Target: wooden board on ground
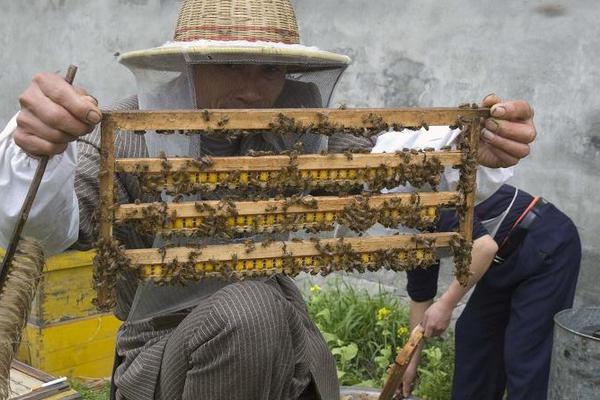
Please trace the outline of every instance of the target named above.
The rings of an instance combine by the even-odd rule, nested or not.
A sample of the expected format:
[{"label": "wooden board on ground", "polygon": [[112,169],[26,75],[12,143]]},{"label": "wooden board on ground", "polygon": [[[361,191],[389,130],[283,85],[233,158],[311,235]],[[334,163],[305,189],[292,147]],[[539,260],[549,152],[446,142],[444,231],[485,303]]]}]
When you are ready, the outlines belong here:
[{"label": "wooden board on ground", "polygon": [[82,398],[77,392],[70,388],[68,383],[64,380],[59,379],[42,371],[36,369],[18,361],[14,361],[11,366],[10,375],[11,400],[73,400]]}]

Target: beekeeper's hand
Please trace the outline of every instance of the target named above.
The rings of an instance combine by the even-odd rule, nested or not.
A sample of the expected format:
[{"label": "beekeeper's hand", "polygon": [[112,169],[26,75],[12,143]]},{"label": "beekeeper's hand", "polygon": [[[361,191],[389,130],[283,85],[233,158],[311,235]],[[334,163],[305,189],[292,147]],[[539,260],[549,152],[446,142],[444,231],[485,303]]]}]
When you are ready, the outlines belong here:
[{"label": "beekeeper's hand", "polygon": [[99,123],[101,118],[101,113],[96,100],[83,89],[72,86],[66,82],[64,78],[56,74],[46,73],[39,73],[34,76],[30,85],[19,97],[21,109],[17,117],[17,127],[13,136],[15,143],[29,155],[53,155],[61,153],[67,148],[68,143],[92,131],[95,125]]},{"label": "beekeeper's hand", "polygon": [[422,342],[418,347],[408,365],[406,369],[402,378],[402,383],[399,389],[396,394],[396,398],[408,398],[411,396],[417,376],[418,366],[420,362],[421,353],[423,345]]},{"label": "beekeeper's hand", "polygon": [[425,311],[421,325],[423,326],[424,332],[424,336],[428,338],[438,336],[445,332],[449,325],[451,320],[453,309],[453,304],[449,304],[442,298],[435,302]]},{"label": "beekeeper's hand", "polygon": [[504,101],[494,93],[483,98],[482,107],[491,107],[491,117],[483,121],[482,132],[478,155],[479,163],[485,166],[494,168],[514,166],[530,152],[530,146],[536,136],[536,130],[533,122],[534,110],[525,100]]}]

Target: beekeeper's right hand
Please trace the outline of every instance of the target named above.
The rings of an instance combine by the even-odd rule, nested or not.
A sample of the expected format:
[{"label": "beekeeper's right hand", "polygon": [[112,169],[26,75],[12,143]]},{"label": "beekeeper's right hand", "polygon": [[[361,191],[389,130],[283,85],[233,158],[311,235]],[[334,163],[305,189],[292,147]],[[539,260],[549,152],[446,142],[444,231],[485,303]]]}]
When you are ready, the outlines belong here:
[{"label": "beekeeper's right hand", "polygon": [[33,156],[40,155],[53,155],[62,153],[67,148],[67,144],[92,131],[101,119],[101,113],[96,100],[83,89],[72,86],[66,82],[64,78],[56,74],[46,73],[39,73],[34,76],[30,85],[19,98],[21,109],[17,117],[17,127],[13,136],[14,142],[28,154]]}]

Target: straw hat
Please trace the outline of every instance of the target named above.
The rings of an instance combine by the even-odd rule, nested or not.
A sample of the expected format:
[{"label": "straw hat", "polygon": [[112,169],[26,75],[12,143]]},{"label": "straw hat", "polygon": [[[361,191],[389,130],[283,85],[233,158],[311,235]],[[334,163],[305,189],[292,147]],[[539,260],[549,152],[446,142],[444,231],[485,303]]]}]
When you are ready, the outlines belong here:
[{"label": "straw hat", "polygon": [[350,63],[350,57],[301,45],[295,15],[289,0],[184,0],[176,26],[174,40],[159,47],[143,50],[124,53],[118,61],[129,67],[134,67],[164,70],[181,70],[186,63],[254,63],[287,65],[290,71],[302,71],[343,68]]}]

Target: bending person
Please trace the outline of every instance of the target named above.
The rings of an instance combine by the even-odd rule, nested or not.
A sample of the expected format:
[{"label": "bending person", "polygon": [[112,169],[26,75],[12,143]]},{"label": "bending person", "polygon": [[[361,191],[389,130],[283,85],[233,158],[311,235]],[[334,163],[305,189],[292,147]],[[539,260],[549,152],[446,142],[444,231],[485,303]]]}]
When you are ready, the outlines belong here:
[{"label": "bending person", "polygon": [[[523,399],[532,400],[546,398],[553,336],[553,318],[556,313],[572,306],[581,259],[581,246],[577,229],[569,217],[545,200],[508,185],[503,185],[491,196],[475,207],[476,225],[483,225],[487,230],[475,229],[479,234],[489,232],[499,249],[493,260],[483,264],[477,255],[473,254],[472,274],[468,287],[462,287],[455,279],[437,301],[433,300],[436,294],[439,268],[408,272],[408,292],[411,299],[411,325],[423,324],[426,337],[438,336],[448,328],[453,310],[474,285],[475,288],[457,322],[455,335],[456,353],[452,394],[452,399],[502,399],[506,390],[509,400]],[[419,359],[417,354],[406,371],[403,383],[404,395],[410,394]],[[445,217],[440,230],[451,230],[457,223],[456,217]]]}]

